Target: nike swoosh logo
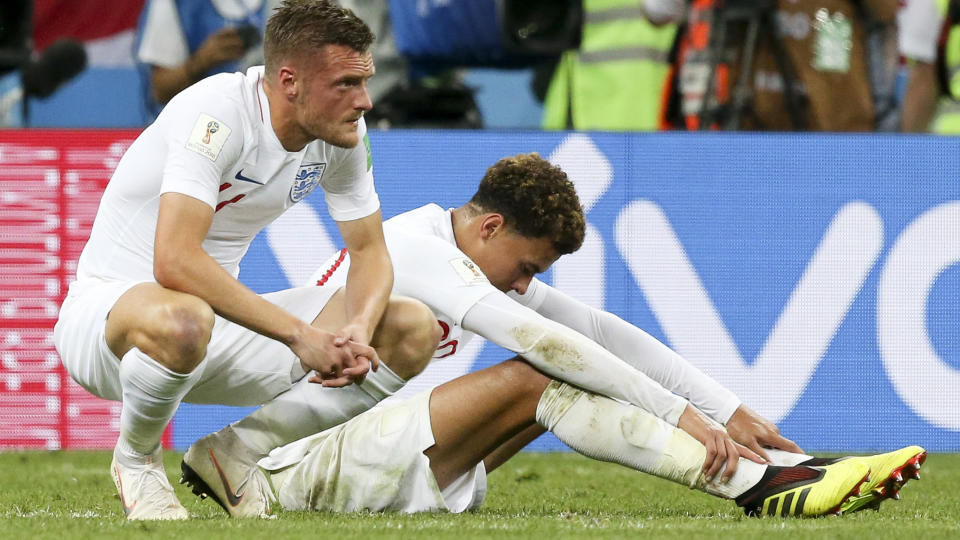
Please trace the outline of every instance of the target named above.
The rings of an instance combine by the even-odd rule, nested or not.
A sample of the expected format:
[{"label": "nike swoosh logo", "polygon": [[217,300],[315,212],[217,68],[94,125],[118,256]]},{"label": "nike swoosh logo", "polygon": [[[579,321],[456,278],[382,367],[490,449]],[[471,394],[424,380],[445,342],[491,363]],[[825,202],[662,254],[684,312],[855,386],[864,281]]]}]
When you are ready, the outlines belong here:
[{"label": "nike swoosh logo", "polygon": [[236,173],[235,178],[238,180],[256,184],[260,185],[264,185],[264,183],[256,181],[256,180],[246,177],[242,175],[243,170],[242,169]]},{"label": "nike swoosh logo", "polygon": [[224,487],[229,504],[234,507],[240,504],[243,498],[243,495],[237,495],[231,487],[228,479],[222,470],[211,449],[208,449],[208,453],[212,462],[214,465]]},{"label": "nike swoosh logo", "polygon": [[124,493],[122,481],[119,469],[115,466],[115,472],[117,485],[121,500],[125,516],[129,516],[129,514],[133,511],[137,504],[137,501],[134,501],[131,505],[127,505]]}]

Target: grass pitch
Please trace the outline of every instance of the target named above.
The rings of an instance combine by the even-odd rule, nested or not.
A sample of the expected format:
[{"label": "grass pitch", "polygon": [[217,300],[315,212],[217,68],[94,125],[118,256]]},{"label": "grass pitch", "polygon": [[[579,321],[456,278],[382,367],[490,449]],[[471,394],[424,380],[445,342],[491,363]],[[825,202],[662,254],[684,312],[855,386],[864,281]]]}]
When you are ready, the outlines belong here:
[{"label": "grass pitch", "polygon": [[[921,472],[922,480],[910,482],[902,492],[903,500],[884,502],[879,512],[865,511],[845,516],[814,519],[747,519],[734,504],[617,466],[593,461],[571,453],[537,454],[524,452],[490,475],[488,498],[481,511],[461,515],[337,514],[281,512],[277,520],[231,520],[213,501],[201,501],[174,481],[178,496],[195,518],[187,522],[149,523],[125,521],[109,474],[110,452],[34,452],[0,454],[0,538],[173,538],[345,538],[613,538],[635,537],[664,538],[811,538],[960,538],[960,455],[930,455]],[[167,473],[179,473],[180,454],[166,452]]]}]

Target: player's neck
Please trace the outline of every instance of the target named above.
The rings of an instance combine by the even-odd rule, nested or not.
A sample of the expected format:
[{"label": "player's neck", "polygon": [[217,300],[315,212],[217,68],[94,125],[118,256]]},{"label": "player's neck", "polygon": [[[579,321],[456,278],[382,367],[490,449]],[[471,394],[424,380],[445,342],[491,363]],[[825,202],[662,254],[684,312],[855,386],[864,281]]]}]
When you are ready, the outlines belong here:
[{"label": "player's neck", "polygon": [[465,205],[452,210],[450,217],[456,246],[466,254],[469,244],[468,240],[471,229],[471,220],[472,214]]}]

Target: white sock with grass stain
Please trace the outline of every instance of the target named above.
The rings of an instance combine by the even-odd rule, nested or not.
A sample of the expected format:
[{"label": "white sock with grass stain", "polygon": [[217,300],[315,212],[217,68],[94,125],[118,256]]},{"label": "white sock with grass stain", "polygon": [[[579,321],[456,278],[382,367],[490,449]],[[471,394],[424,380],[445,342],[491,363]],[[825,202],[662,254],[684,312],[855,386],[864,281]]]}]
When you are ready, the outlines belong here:
[{"label": "white sock with grass stain", "polygon": [[616,463],[718,496],[731,499],[745,492],[760,481],[767,467],[741,458],[736,472],[727,483],[719,483],[720,473],[710,482],[706,482],[702,470],[706,454],[705,447],[684,431],[668,424],[655,416],[637,407],[602,396],[592,394],[558,381],[552,381],[541,396],[536,413],[537,422],[579,453],[598,460]]},{"label": "white sock with grass stain", "polygon": [[403,387],[406,382],[382,363],[376,372],[370,371],[361,385],[352,384],[341,388],[328,388],[316,383],[310,383],[305,376],[289,390],[281,394],[256,411],[232,425],[234,432],[250,450],[261,457],[266,456],[271,450],[342,423],[371,408]]}]

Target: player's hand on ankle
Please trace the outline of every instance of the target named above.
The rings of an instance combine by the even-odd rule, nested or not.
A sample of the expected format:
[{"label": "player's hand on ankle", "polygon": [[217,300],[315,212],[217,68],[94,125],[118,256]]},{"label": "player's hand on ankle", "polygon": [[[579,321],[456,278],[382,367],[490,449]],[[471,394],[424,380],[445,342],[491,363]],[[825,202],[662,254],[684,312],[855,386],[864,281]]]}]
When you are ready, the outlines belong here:
[{"label": "player's hand on ankle", "polygon": [[677,427],[685,431],[704,445],[706,452],[703,468],[704,474],[707,481],[712,481],[715,476],[722,471],[720,482],[727,482],[735,473],[738,466],[738,461],[741,456],[761,464],[766,462],[753,451],[735,442],[730,436],[725,429],[709,419],[689,403],[678,421]]},{"label": "player's hand on ankle", "polygon": [[777,426],[742,404],[727,421],[726,430],[735,441],[749,448],[769,462],[769,457],[763,448],[774,448],[795,453],[803,453],[802,449],[794,442],[781,435]]}]

